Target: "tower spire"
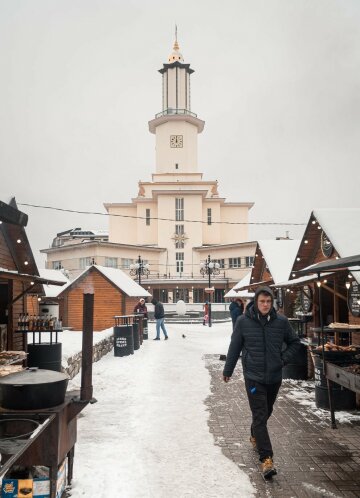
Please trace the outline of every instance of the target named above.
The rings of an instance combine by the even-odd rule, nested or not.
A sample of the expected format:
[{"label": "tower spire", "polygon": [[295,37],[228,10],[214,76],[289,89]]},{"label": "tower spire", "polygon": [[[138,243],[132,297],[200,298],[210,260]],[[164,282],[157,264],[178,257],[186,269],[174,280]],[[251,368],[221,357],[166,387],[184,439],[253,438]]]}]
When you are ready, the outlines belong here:
[{"label": "tower spire", "polygon": [[178,52],[179,48],[177,37],[177,24],[175,24],[175,39],[174,43],[173,50],[177,50]]}]

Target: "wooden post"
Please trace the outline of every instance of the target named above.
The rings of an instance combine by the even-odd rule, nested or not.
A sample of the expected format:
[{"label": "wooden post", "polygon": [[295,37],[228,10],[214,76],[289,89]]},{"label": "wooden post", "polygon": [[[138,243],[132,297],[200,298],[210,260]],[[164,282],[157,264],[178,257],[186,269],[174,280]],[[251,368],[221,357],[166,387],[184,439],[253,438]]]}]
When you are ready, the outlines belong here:
[{"label": "wooden post", "polygon": [[94,303],[94,293],[85,293],[83,297],[83,324],[82,347],[82,357],[81,380],[81,386],[80,399],[83,401],[92,399],[93,392],[92,379],[92,370],[93,348],[93,325]]}]

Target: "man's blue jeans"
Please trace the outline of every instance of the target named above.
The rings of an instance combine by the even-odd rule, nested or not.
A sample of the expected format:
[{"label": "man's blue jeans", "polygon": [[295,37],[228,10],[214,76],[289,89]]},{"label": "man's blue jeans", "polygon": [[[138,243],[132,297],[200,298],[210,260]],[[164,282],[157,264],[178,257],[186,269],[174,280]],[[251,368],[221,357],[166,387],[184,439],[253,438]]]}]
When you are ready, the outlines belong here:
[{"label": "man's blue jeans", "polygon": [[161,328],[163,332],[165,337],[167,337],[167,333],[164,322],[164,318],[159,318],[161,319],[156,319],[156,334],[157,338],[160,338],[160,328]]}]

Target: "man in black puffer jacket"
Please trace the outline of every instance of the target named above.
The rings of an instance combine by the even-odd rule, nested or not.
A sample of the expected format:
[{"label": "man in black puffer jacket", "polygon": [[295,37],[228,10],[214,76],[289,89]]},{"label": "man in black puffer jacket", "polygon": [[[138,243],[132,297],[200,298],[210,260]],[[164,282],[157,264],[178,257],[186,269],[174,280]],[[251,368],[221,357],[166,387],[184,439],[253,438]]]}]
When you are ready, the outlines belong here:
[{"label": "man in black puffer jacket", "polygon": [[273,294],[271,289],[267,287],[260,287],[255,292],[254,303],[247,308],[244,315],[238,318],[231,340],[223,373],[223,381],[228,382],[233,373],[240,354],[242,351],[242,361],[246,390],[252,415],[251,434],[250,441],[259,453],[263,475],[267,480],[277,473],[273,463],[273,451],[267,427],[267,422],[272,412],[275,401],[282,382],[282,367],[290,361],[300,348],[300,342],[286,317],[277,314],[273,306]]}]

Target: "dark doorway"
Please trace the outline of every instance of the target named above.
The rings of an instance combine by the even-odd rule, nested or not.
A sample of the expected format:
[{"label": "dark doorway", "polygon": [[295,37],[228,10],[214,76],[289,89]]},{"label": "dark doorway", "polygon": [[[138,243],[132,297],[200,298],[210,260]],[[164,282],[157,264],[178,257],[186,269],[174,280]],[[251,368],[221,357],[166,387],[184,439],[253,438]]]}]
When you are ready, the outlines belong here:
[{"label": "dark doorway", "polygon": [[0,284],[0,324],[7,324],[8,322],[8,291],[8,284]]}]

